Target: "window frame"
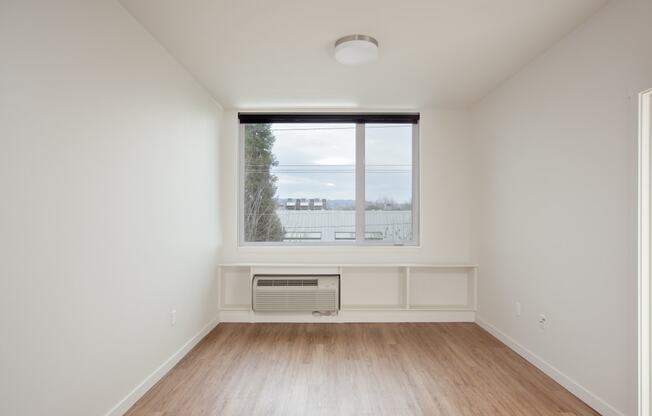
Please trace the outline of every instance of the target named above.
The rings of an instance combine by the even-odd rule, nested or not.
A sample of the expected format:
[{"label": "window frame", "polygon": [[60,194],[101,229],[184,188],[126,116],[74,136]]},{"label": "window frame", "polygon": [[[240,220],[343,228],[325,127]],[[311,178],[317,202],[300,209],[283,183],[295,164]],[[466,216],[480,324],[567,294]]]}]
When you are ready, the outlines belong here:
[{"label": "window frame", "polygon": [[[237,154],[237,230],[238,247],[350,247],[354,246],[367,247],[420,247],[420,160],[419,113],[313,113],[309,114],[297,113],[238,113],[239,120]],[[350,240],[319,241],[313,240],[299,241],[269,241],[265,242],[245,241],[244,223],[245,149],[245,124],[266,123],[287,123],[289,122],[314,123],[344,122],[356,124],[355,141],[356,154],[355,173],[355,216],[356,220],[355,229],[356,239]],[[364,239],[366,235],[365,226],[365,124],[412,124],[412,240],[405,241]]]}]

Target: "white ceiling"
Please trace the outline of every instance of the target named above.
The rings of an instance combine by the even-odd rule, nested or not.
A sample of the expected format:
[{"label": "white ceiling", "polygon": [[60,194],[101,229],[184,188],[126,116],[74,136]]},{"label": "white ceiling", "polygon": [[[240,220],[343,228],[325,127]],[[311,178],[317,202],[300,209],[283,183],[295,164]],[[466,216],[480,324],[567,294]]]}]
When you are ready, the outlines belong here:
[{"label": "white ceiling", "polygon": [[[226,108],[246,108],[349,107],[403,109],[436,105],[448,107],[464,107],[470,105],[582,22],[604,4],[605,0],[238,0],[121,0],[125,6],[213,95]],[[337,63],[333,57],[333,43],[339,37],[354,33],[367,34],[376,37],[380,44],[380,58],[377,62],[357,67],[348,67]]]}]

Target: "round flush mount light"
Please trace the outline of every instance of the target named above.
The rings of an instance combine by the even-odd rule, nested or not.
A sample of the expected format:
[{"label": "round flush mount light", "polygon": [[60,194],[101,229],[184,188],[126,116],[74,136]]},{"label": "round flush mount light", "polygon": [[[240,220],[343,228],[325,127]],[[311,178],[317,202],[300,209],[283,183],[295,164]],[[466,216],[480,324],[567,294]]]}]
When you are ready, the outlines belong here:
[{"label": "round flush mount light", "polygon": [[347,65],[359,65],[376,60],[378,56],[378,41],[373,37],[365,35],[356,34],[346,36],[339,39],[335,42],[335,59],[340,63]]}]

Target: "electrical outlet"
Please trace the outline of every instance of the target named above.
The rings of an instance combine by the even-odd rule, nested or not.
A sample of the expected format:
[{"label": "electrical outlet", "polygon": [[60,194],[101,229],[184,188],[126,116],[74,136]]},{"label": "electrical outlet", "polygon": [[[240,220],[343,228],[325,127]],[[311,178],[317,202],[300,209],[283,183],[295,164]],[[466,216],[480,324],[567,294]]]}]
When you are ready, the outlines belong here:
[{"label": "electrical outlet", "polygon": [[172,309],[170,312],[170,322],[171,326],[175,326],[177,319],[177,313],[176,309]]},{"label": "electrical outlet", "polygon": [[515,315],[520,318],[522,310],[521,307],[521,303],[517,301],[515,304]]},{"label": "electrical outlet", "polygon": [[542,314],[540,314],[539,317],[539,324],[541,329],[546,329],[547,319],[546,315]]}]

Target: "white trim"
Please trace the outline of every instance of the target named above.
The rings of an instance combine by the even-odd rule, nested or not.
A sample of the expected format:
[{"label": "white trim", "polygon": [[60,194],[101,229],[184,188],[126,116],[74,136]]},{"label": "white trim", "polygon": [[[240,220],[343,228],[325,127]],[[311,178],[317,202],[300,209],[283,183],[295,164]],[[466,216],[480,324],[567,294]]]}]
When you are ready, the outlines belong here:
[{"label": "white trim", "polygon": [[511,349],[550,377],[599,413],[604,416],[624,416],[624,414],[613,407],[593,393],[540,357],[497,328],[480,317],[476,317],[476,323]]},{"label": "white trim", "polygon": [[651,265],[651,253],[652,245],[650,224],[652,213],[650,203],[652,182],[651,173],[651,142],[652,130],[650,117],[652,112],[652,89],[639,94],[638,107],[639,129],[638,151],[639,155],[638,172],[639,178],[638,201],[638,319],[639,323],[638,328],[638,412],[639,416],[649,415],[652,407],[652,398],[650,392],[652,387],[651,378],[652,347],[651,330],[652,321],[651,312],[651,288],[652,284]]},{"label": "white trim", "polygon": [[273,322],[296,323],[349,323],[372,322],[376,323],[391,322],[475,322],[475,311],[435,311],[401,310],[392,311],[386,310],[354,311],[356,310],[340,311],[336,316],[326,316],[316,317],[309,313],[300,312],[296,313],[258,313],[251,311],[222,310],[220,316],[221,322],[239,322],[254,323]]},{"label": "white trim", "polygon": [[217,265],[220,267],[304,267],[309,268],[332,267],[387,267],[438,268],[477,268],[478,266],[474,264],[460,263],[441,264],[417,263],[341,263],[225,263]]},{"label": "white trim", "polygon": [[199,331],[170,357],[148,376],[117,404],[104,415],[107,416],[122,416],[150,389],[164,376],[185,356],[211,331],[212,331],[219,322],[212,321]]}]

